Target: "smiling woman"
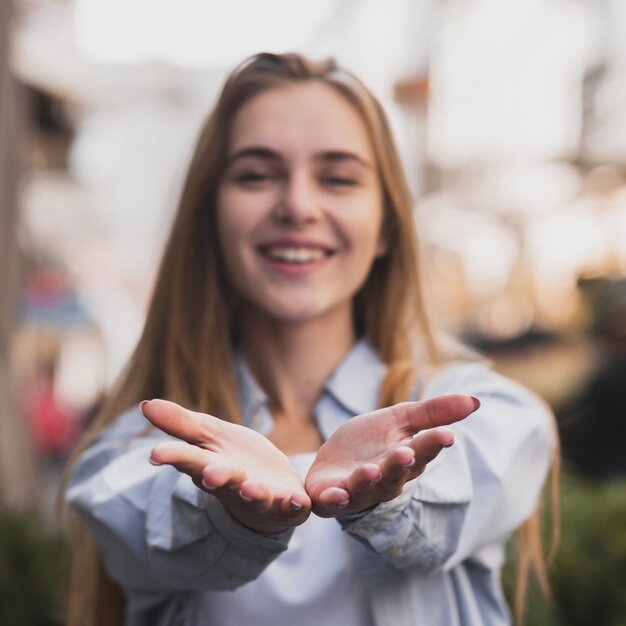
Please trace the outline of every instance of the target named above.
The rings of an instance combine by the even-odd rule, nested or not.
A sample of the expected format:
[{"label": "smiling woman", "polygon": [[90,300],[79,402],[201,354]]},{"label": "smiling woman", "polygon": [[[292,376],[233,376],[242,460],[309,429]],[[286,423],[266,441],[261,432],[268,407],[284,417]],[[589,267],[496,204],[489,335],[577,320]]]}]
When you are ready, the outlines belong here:
[{"label": "smiling woman", "polygon": [[[231,74],[201,134],[161,266],[142,337],[127,368],[69,465],[65,497],[84,523],[71,535],[77,545],[69,624],[257,624],[317,626],[321,620],[353,626],[415,624],[500,626],[511,622],[499,585],[504,541],[522,523],[527,544],[521,560],[545,577],[535,512],[556,445],[549,412],[529,392],[491,372],[484,364],[465,362],[440,350],[423,305],[411,201],[384,113],[366,87],[331,61],[317,64],[295,54],[260,54],[247,60]],[[110,598],[124,591],[119,615],[112,615]]]}]

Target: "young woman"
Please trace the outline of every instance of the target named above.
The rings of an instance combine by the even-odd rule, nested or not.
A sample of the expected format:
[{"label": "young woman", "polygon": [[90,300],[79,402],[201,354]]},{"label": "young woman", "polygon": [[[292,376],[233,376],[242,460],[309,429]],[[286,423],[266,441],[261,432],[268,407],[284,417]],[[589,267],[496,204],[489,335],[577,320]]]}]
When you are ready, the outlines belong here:
[{"label": "young woman", "polygon": [[[65,497],[89,531],[72,535],[77,546],[70,623],[116,623],[111,602],[116,587],[123,591],[126,625],[318,625],[322,620],[347,626],[442,625],[501,625],[511,623],[499,580],[505,541],[536,509],[556,445],[549,412],[528,391],[490,371],[484,364],[464,362],[441,353],[422,301],[411,201],[385,116],[378,102],[356,78],[331,62],[316,64],[296,54],[259,54],[233,71],[199,139],[160,269],[142,337],[110,400],[84,439],[71,465]],[[534,522],[520,560],[543,569]]]}]

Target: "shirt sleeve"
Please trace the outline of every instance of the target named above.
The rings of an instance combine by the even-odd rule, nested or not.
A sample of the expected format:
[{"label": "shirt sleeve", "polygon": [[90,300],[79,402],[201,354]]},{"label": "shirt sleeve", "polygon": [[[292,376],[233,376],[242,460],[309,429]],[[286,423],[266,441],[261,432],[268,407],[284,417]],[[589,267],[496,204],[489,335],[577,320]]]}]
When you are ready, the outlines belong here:
[{"label": "shirt sleeve", "polygon": [[73,470],[66,493],[66,501],[81,517],[97,543],[110,575],[129,593],[154,597],[177,591],[233,589],[257,577],[273,559],[286,549],[293,530],[270,535],[260,534],[244,526],[232,517],[216,498],[196,487],[188,476],[169,466],[153,466],[148,461],[151,449],[158,443],[171,437],[152,427],[136,408],[124,414],[90,447],[82,454]]},{"label": "shirt sleeve", "polygon": [[455,434],[455,445],[441,452],[421,476],[407,483],[401,495],[364,513],[338,519],[344,529],[397,568],[415,568],[426,573],[449,570],[470,557],[477,558],[482,549],[504,541],[536,508],[550,466],[555,444],[555,432],[551,415],[545,404],[525,388],[504,378],[481,364],[467,364],[453,367],[434,378],[425,390],[424,399],[453,392],[478,396],[482,406],[467,418],[451,427]]}]

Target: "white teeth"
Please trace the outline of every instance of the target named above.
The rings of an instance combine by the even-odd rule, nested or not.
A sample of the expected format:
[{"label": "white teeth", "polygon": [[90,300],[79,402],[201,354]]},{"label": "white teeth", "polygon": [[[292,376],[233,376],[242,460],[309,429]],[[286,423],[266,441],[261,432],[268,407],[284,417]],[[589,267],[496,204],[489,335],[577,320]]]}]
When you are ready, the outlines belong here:
[{"label": "white teeth", "polygon": [[322,250],[318,248],[313,249],[309,248],[295,247],[268,247],[265,252],[268,256],[274,259],[291,263],[303,263],[319,261],[325,257],[326,253]]}]

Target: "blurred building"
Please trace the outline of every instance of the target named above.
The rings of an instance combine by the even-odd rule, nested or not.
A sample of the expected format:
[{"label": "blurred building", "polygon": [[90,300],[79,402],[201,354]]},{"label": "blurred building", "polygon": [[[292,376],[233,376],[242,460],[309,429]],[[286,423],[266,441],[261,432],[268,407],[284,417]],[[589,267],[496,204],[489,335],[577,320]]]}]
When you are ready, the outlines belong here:
[{"label": "blurred building", "polygon": [[[445,0],[379,2],[375,0],[327,0],[311,2],[232,0],[228,3],[101,0],[16,1],[11,33],[11,69],[23,88],[24,168],[19,180],[19,240],[25,276],[21,310],[11,339],[16,388],[23,388],[54,354],[56,399],[79,419],[93,408],[119,372],[138,337],[159,254],[172,215],[193,141],[227,71],[248,54],[262,50],[300,50],[316,57],[333,56],[365,80],[388,110],[416,199],[416,215],[427,258],[427,279],[440,323],[491,354],[497,367],[541,393],[557,408],[571,405],[605,357],[590,328],[599,302],[578,288],[588,279],[621,280],[626,274],[626,99],[626,5],[618,0]],[[42,276],[61,281],[75,308],[53,313],[28,293]]]}]

